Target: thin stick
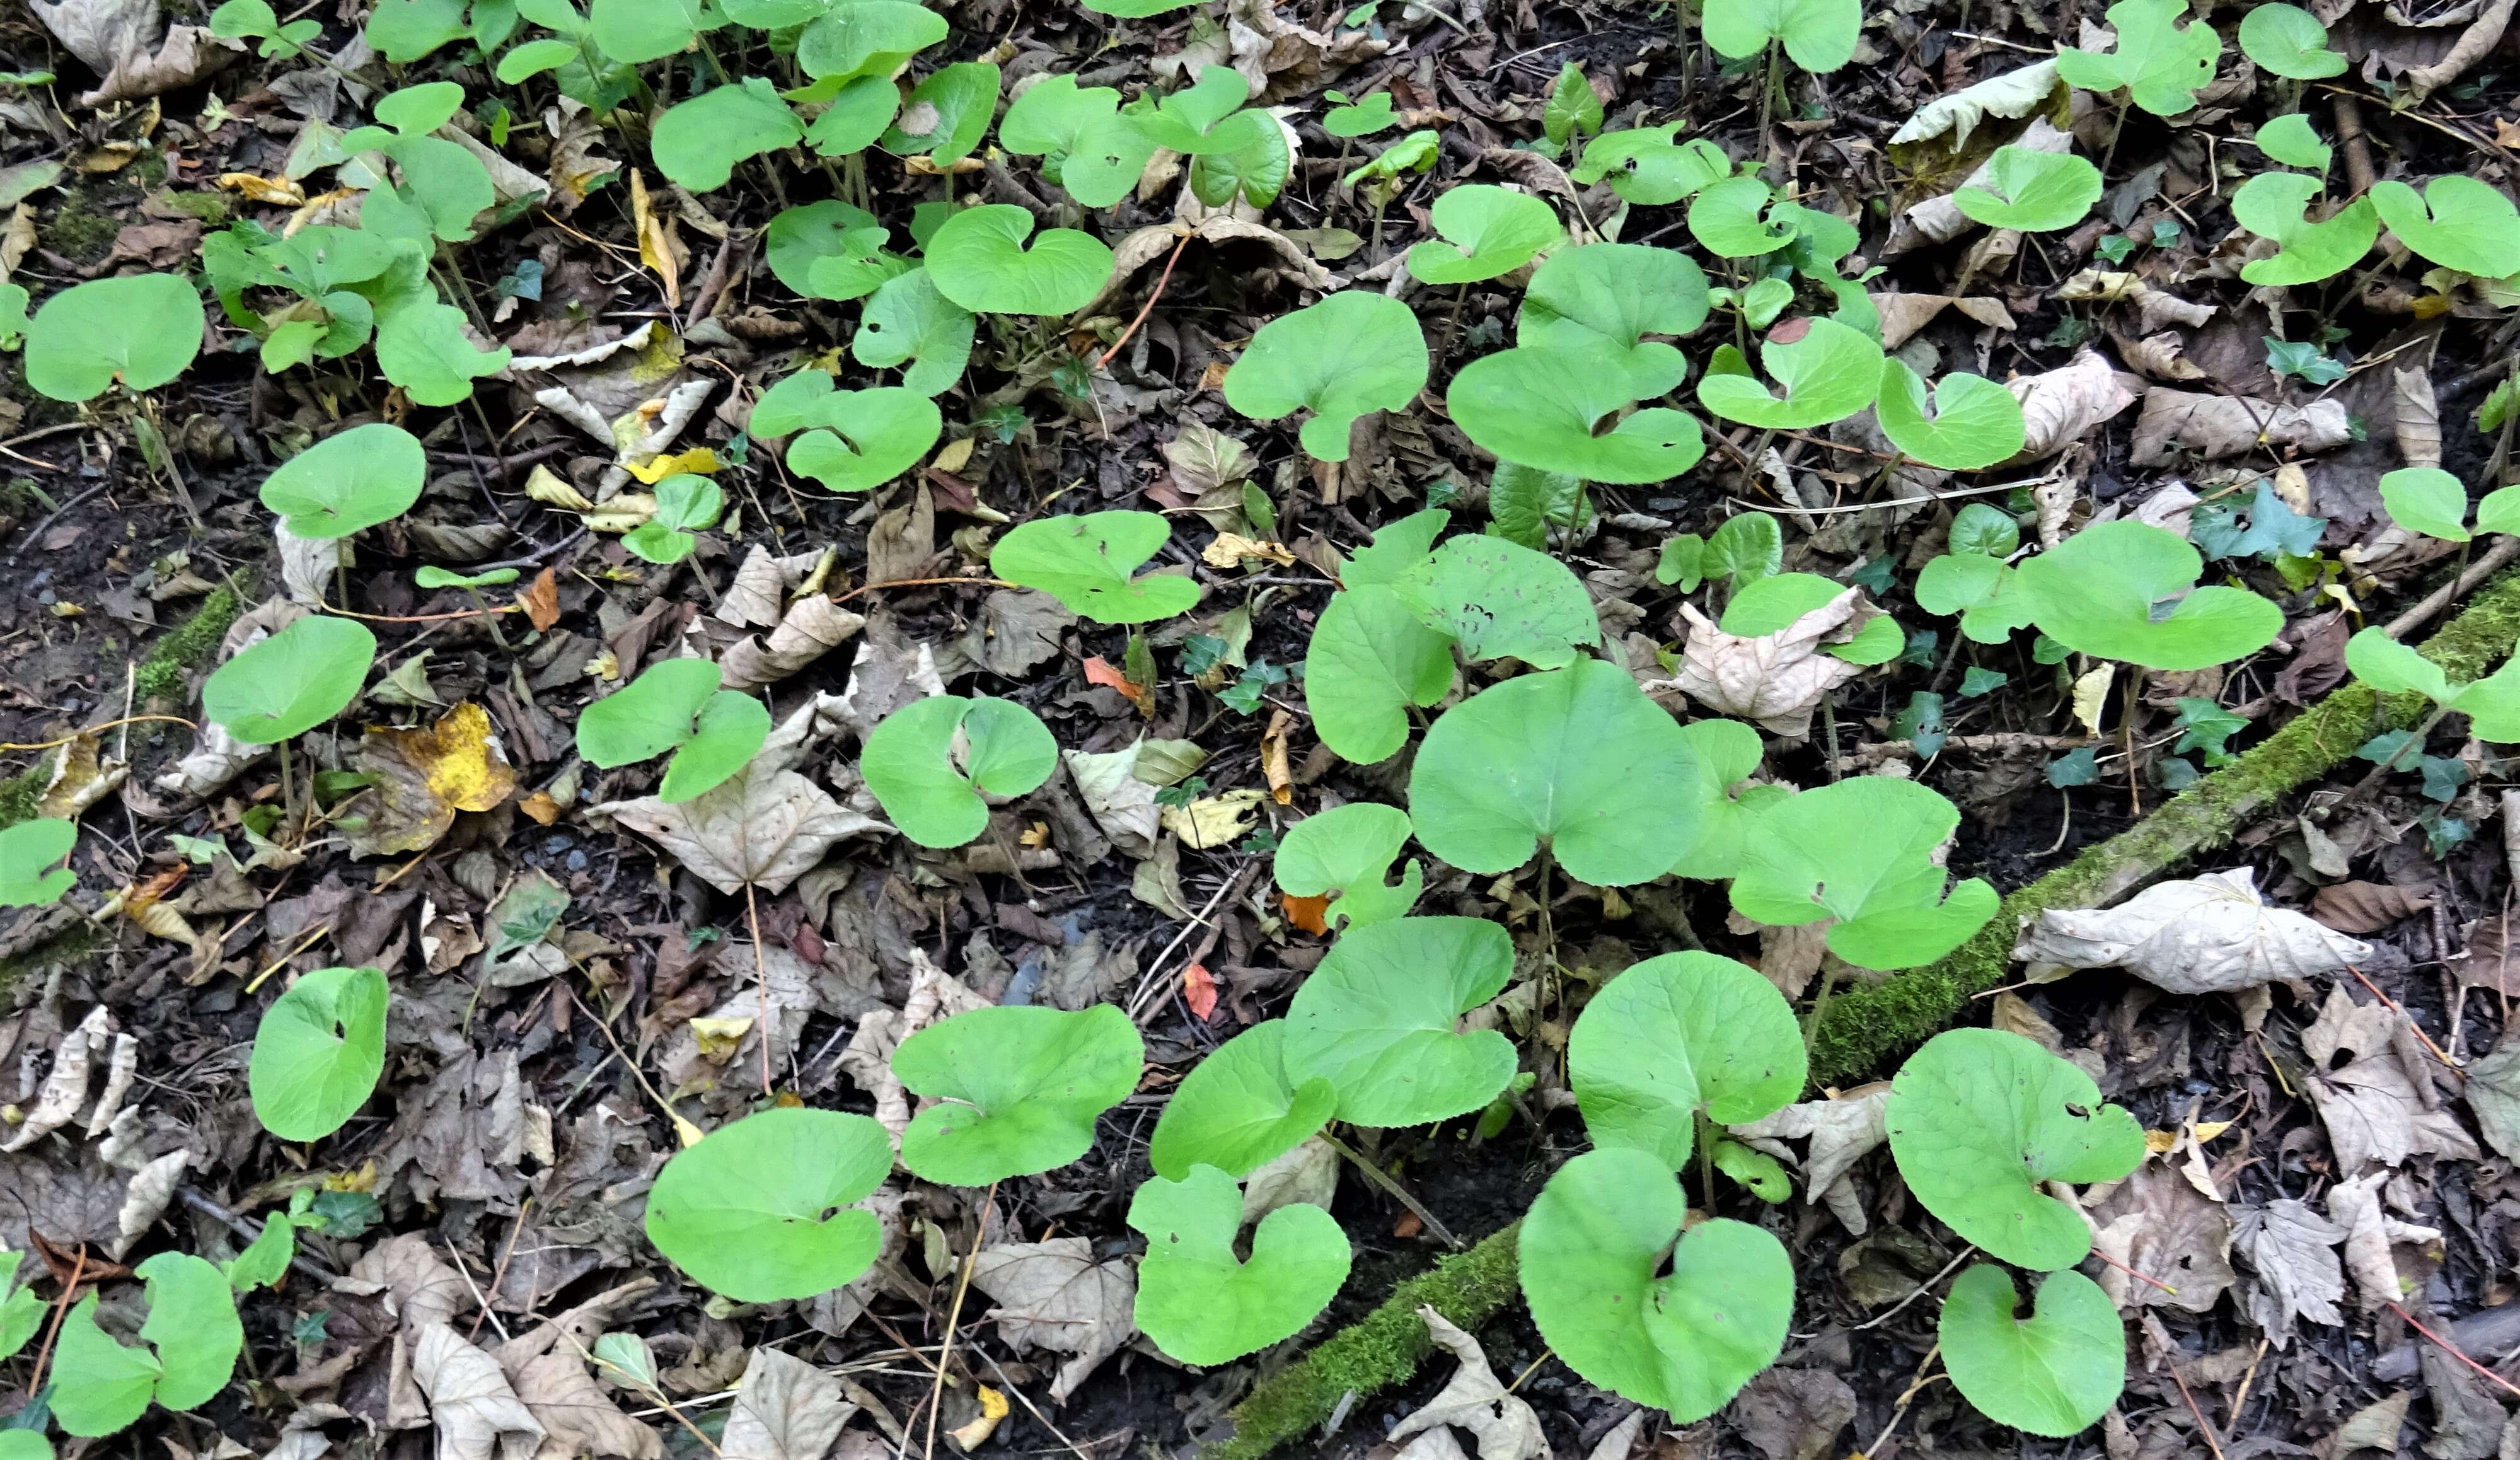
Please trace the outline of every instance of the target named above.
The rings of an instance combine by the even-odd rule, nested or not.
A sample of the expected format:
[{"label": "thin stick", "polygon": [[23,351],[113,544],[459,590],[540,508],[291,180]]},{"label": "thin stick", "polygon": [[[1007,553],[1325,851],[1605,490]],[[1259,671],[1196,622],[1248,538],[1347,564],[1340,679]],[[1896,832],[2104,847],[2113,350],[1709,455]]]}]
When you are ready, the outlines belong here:
[{"label": "thin stick", "polygon": [[2214,1427],[2204,1414],[2186,1384],[2176,1360],[2164,1354],[2165,1363],[2196,1422],[2200,1435],[2204,1437],[2215,1460],[2224,1460],[2224,1453]]},{"label": "thin stick", "polygon": [[[994,1209],[994,1196],[999,1184],[994,1180],[988,1188],[976,1222],[972,1247],[961,1264],[928,1401],[928,1417],[925,1439],[925,1455],[931,1460],[941,1406],[941,1392],[945,1385],[961,1309],[964,1304],[988,1218]],[[908,1433],[905,1429],[895,1459],[906,1453]]]},{"label": "thin stick", "polygon": [[188,729],[199,730],[198,723],[179,716],[153,714],[127,716],[42,743],[25,744],[0,743],[0,752],[21,752],[49,750],[69,744],[86,735],[97,734],[133,723],[148,722],[164,722],[184,725]]},{"label": "thin stick", "polygon": [[493,608],[416,616],[385,616],[361,613],[325,604],[320,607],[327,614],[374,622],[406,623],[421,623],[468,619],[518,612],[518,606],[512,605]]},{"label": "thin stick", "polygon": [[2464,1075],[2465,1071],[2451,1059],[2420,1027],[2409,1013],[2379,988],[2357,967],[2349,964],[2348,969],[2365,988],[2372,992],[2378,1001],[2407,1022],[2408,1026],[2434,1058],[2446,1068]]},{"label": "thin stick", "polygon": [[771,1052],[772,1032],[766,963],[761,943],[754,886],[748,880],[745,885],[747,918],[756,969],[758,1003],[758,1030],[760,1041],[763,1091],[766,1099],[776,1099]]},{"label": "thin stick", "polygon": [[1096,362],[1096,369],[1106,369],[1132,339],[1162,296],[1177,263],[1187,245],[1197,234],[1193,231],[1183,234],[1176,244],[1154,288],[1139,311],[1118,339]]},{"label": "thin stick", "polygon": [[1010,588],[1021,586],[1008,581],[991,577],[939,577],[897,580],[871,583],[832,596],[830,601],[836,605],[880,589],[921,586],[982,585]]},{"label": "thin stick", "polygon": [[1544,1347],[1543,1352],[1524,1368],[1507,1388],[1505,1392],[1509,1395],[1519,1390],[1536,1372],[1539,1368],[1554,1355],[1553,1347]]},{"label": "thin stick", "polygon": [[41,1393],[46,1367],[55,1346],[62,1325],[84,1272],[86,1244],[82,1241],[76,1252],[71,1275],[56,1301],[52,1318],[42,1346],[37,1353],[26,1391],[30,1393]]},{"label": "thin stick", "polygon": [[2098,1250],[2095,1246],[2090,1255],[2105,1264],[2172,1296],[2179,1296],[2180,1289],[2139,1271]]},{"label": "thin stick", "polygon": [[1320,1138],[1358,1168],[1372,1183],[1397,1200],[1434,1235],[1455,1252],[1463,1251],[1463,1244],[1409,1191],[1394,1178],[1335,1137],[1324,1132]]},{"label": "thin stick", "polygon": [[1926,1373],[1939,1353],[1939,1340],[1928,1350],[1911,1383],[1895,1401],[1892,1416],[1870,1445],[1858,1453],[1868,1457],[1879,1454],[1917,1394],[1930,1383],[1944,1375],[1927,1377]]},{"label": "thin stick", "polygon": [[[532,1196],[529,1192],[523,1199],[512,1225],[511,1235],[492,1275],[489,1291],[494,1294],[503,1283],[524,1227],[525,1218],[529,1211]],[[485,1303],[467,1336],[468,1343],[476,1339],[482,1322],[489,1314]]]},{"label": "thin stick", "polygon": [[1978,1251],[1974,1246],[1967,1247],[1932,1278],[1921,1284],[1888,1310],[1853,1327],[1849,1332],[1860,1332],[1881,1325],[1896,1315],[1918,1298],[1934,1289],[1961,1264]]},{"label": "thin stick", "polygon": [[2395,1311],[2420,1335],[2433,1343],[2447,1353],[2506,1392],[2520,1396],[2520,1388],[2498,1373],[2472,1359],[2449,1340],[2425,1325],[2395,1300],[2389,1300],[2387,1305]]}]

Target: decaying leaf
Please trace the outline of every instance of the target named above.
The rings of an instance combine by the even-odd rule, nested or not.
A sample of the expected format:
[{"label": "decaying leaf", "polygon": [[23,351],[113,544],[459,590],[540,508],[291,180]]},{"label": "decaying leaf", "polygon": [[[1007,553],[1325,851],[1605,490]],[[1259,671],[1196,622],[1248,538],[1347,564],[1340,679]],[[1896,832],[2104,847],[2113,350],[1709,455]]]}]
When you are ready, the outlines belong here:
[{"label": "decaying leaf", "polygon": [[0,1146],[0,1154],[23,1150],[50,1133],[70,1123],[87,1099],[93,1055],[105,1052],[111,1040],[112,1017],[106,1006],[99,1004],[77,1026],[63,1034],[51,1068],[24,1121],[8,1143]]},{"label": "decaying leaf", "polygon": [[1822,651],[1849,642],[1879,611],[1865,602],[1859,589],[1850,588],[1830,602],[1771,634],[1747,638],[1727,633],[1689,603],[1679,608],[1688,632],[1680,670],[1668,683],[1716,713],[1750,720],[1782,737],[1807,737],[1813,714],[1826,694],[1854,677],[1860,667]]},{"label": "decaying leaf", "polygon": [[2331,1326],[2345,1321],[2334,1303],[2346,1294],[2344,1271],[2334,1249],[2347,1237],[2347,1228],[2326,1218],[2304,1203],[2287,1197],[2259,1208],[2240,1209],[2233,1226],[2233,1246],[2257,1276],[2245,1291],[2248,1313],[2279,1349],[2287,1346],[2299,1319]]},{"label": "decaying leaf", "polygon": [[2338,934],[2298,913],[2267,904],[2255,887],[2253,869],[2241,868],[2154,885],[2112,909],[2046,911],[2021,935],[2013,957],[2029,964],[2074,969],[2119,967],[2176,994],[2229,992],[2275,981],[2302,983],[2370,958],[2370,945]]},{"label": "decaying leaf", "polygon": [[1436,1396],[1391,1429],[1387,1437],[1395,1441],[1440,1426],[1454,1426],[1474,1435],[1481,1460],[1524,1460],[1551,1455],[1550,1447],[1537,1415],[1526,1401],[1508,1392],[1491,1369],[1476,1340],[1444,1318],[1433,1306],[1421,1304],[1418,1311],[1436,1345],[1452,1352],[1460,1364],[1449,1382]]},{"label": "decaying leaf", "polygon": [[838,724],[841,697],[820,696],[776,727],[752,761],[726,782],[692,799],[669,803],[651,796],[592,807],[654,842],[696,875],[731,894],[750,884],[766,894],[782,891],[818,864],[832,845],[844,838],[892,830],[885,822],[841,804],[824,788],[789,767],[801,761],[809,746],[829,736]]},{"label": "decaying leaf", "polygon": [[788,610],[766,636],[755,635],[729,646],[720,660],[723,688],[746,692],[793,674],[853,637],[864,626],[865,617],[818,594],[801,597]]},{"label": "decaying leaf", "polygon": [[344,836],[354,856],[387,855],[421,850],[434,844],[452,827],[457,811],[489,811],[515,791],[516,779],[490,717],[478,705],[468,702],[453,707],[428,727],[412,729],[369,727],[351,757],[354,767],[376,779],[344,823]]},{"label": "decaying leaf", "polygon": [[2139,466],[2164,465],[2183,453],[2210,460],[2271,450],[2312,455],[2345,445],[2352,439],[2352,418],[2343,401],[2325,398],[2304,407],[2225,394],[2185,391],[2156,386],[2145,393],[2129,459]]},{"label": "decaying leaf", "polygon": [[1125,1260],[1097,1261],[1089,1238],[1057,1238],[1038,1244],[1008,1244],[983,1250],[972,1259],[971,1282],[997,1303],[987,1315],[997,1322],[1002,1339],[1016,1349],[1032,1347],[1069,1355],[1050,1389],[1052,1399],[1063,1402],[1090,1374],[1134,1335],[1135,1272]]},{"label": "decaying leaf", "polygon": [[2344,1228],[2344,1267],[2354,1280],[2361,1305],[2367,1311],[2407,1298],[2407,1290],[2397,1270],[2390,1247],[2395,1242],[2421,1244],[2438,1242],[2442,1235],[2438,1229],[2403,1222],[2384,1213],[2380,1189],[2393,1175],[2389,1171],[2374,1171],[2356,1180],[2340,1181],[2330,1189],[2326,1203],[2331,1224]]},{"label": "decaying leaf", "polygon": [[1143,738],[1122,751],[1102,753],[1063,750],[1062,756],[1085,806],[1104,834],[1134,858],[1151,855],[1159,826],[1159,813],[1154,798],[1156,787],[1136,777],[1136,767],[1147,743]]},{"label": "decaying leaf", "polygon": [[[2189,1181],[2166,1165],[2147,1162],[2092,1209],[2095,1249],[2113,1260],[2097,1278],[2118,1307],[2170,1306],[2196,1313],[2209,1311],[2237,1278],[2228,1260],[2233,1225],[2224,1205],[2199,1193]],[[2153,1281],[2143,1283],[2129,1275],[2130,1270]]]},{"label": "decaying leaf", "polygon": [[2096,352],[2085,349],[2057,369],[2011,381],[2008,387],[2022,407],[2026,442],[2013,463],[2041,461],[2087,437],[2135,403],[2137,395],[2129,381]]},{"label": "decaying leaf", "polygon": [[494,1357],[466,1341],[450,1326],[440,1321],[420,1330],[413,1346],[412,1374],[429,1406],[430,1419],[437,1429],[437,1460],[532,1460],[545,1435],[545,1429],[518,1397]]},{"label": "decaying leaf", "polygon": [[2150,284],[2133,272],[2083,269],[2056,287],[2053,297],[2070,302],[2132,303],[2138,311],[2142,333],[2152,334],[2177,324],[2192,328],[2204,326],[2216,312],[2215,306],[2191,303]]},{"label": "decaying leaf", "polygon": [[848,1398],[838,1381],[810,1363],[763,1346],[753,1350],[726,1422],[721,1449],[725,1460],[821,1460],[860,1407]]},{"label": "decaying leaf", "polygon": [[1809,1139],[1808,1155],[1802,1163],[1806,1205],[1824,1200],[1853,1235],[1863,1236],[1870,1220],[1848,1176],[1856,1163],[1887,1141],[1886,1111],[1891,1086],[1878,1081],[1826,1100],[1793,1104],[1760,1120],[1729,1127],[1730,1133],[1785,1161],[1793,1158],[1781,1141]]}]

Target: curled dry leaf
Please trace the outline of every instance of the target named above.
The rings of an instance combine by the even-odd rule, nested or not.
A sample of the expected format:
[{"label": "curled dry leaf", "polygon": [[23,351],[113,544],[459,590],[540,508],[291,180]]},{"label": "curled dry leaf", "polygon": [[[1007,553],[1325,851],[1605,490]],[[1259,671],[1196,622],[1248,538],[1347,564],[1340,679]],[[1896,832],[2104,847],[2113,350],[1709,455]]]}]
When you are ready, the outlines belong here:
[{"label": "curled dry leaf", "polygon": [[450,1325],[440,1322],[420,1330],[413,1345],[412,1376],[428,1401],[438,1438],[437,1460],[532,1460],[545,1437],[544,1427],[519,1399],[494,1357],[464,1340]]},{"label": "curled dry leaf", "polygon": [[2239,1210],[2233,1229],[2233,1246],[2257,1276],[2246,1290],[2246,1309],[2278,1350],[2288,1346],[2298,1319],[2333,1326],[2345,1321],[2335,1304],[2346,1293],[2344,1270],[2334,1250],[2347,1236],[2347,1228],[2326,1218],[2303,1202],[2289,1198]]},{"label": "curled dry leaf", "polygon": [[795,673],[856,635],[867,620],[862,616],[835,604],[829,598],[816,593],[798,599],[766,636],[753,636],[729,647],[720,660],[723,688],[745,692]]},{"label": "curled dry leaf", "polygon": [[117,1219],[117,1238],[108,1249],[109,1255],[119,1261],[163,1214],[172,1200],[186,1168],[196,1160],[196,1152],[178,1149],[149,1161],[133,1172]]},{"label": "curled dry leaf", "polygon": [[2133,272],[2085,269],[2068,278],[2055,289],[2053,297],[2075,302],[2131,303],[2136,306],[2143,333],[2154,333],[2175,325],[2200,327],[2210,321],[2217,309],[2214,305],[2191,303],[2148,283]]},{"label": "curled dry leaf", "polygon": [[1896,349],[1949,308],[1988,328],[2009,331],[2017,325],[2001,299],[1985,296],[1960,296],[1914,293],[1883,293],[1871,297],[1881,321],[1881,343],[1885,349]]},{"label": "curled dry leaf", "polygon": [[195,83],[241,57],[245,48],[194,24],[167,27],[157,0],[30,0],[30,8],[64,46],[104,78],[99,87],[78,97],[80,108],[96,108],[112,102],[147,97]]},{"label": "curled dry leaf", "polygon": [[1339,1155],[1327,1141],[1315,1136],[1253,1170],[1244,1182],[1241,1221],[1246,1227],[1282,1207],[1309,1204],[1328,1210],[1335,1194],[1339,1172]]},{"label": "curled dry leaf", "polygon": [[1063,1402],[1096,1368],[1134,1335],[1135,1274],[1126,1260],[1095,1261],[1092,1240],[1076,1236],[1035,1244],[1010,1244],[984,1250],[973,1257],[969,1281],[996,1301],[988,1316],[997,1322],[1002,1339],[1018,1349],[1034,1347],[1070,1355],[1049,1391],[1054,1401]]},{"label": "curled dry leaf", "polygon": [[2012,381],[2007,385],[2023,409],[2026,444],[2013,463],[2041,461],[2091,435],[2096,429],[2135,403],[2138,395],[2124,377],[2098,353],[2085,349],[2058,369]]},{"label": "curled dry leaf", "polygon": [[86,1101],[93,1056],[107,1050],[112,1018],[101,1003],[77,1026],[63,1034],[51,1068],[22,1125],[6,1145],[0,1145],[0,1154],[23,1150],[50,1133],[69,1124]]},{"label": "curled dry leaf", "polygon": [[1718,714],[1751,720],[1778,735],[1795,738],[1808,736],[1812,714],[1825,695],[1860,672],[1859,667],[1822,651],[1849,642],[1880,611],[1863,602],[1860,590],[1851,587],[1826,604],[1772,634],[1746,638],[1726,633],[1693,606],[1684,602],[1679,612],[1688,628],[1681,668],[1670,684]]},{"label": "curled dry leaf", "polygon": [[1103,833],[1131,856],[1142,859],[1153,853],[1160,815],[1154,798],[1156,787],[1139,779],[1134,772],[1146,743],[1143,738],[1121,751],[1103,753],[1062,751],[1062,756],[1084,804]]},{"label": "curled dry leaf", "polygon": [[1792,1105],[1759,1120],[1728,1127],[1732,1134],[1787,1161],[1792,1153],[1779,1143],[1788,1140],[1809,1139],[1808,1155],[1802,1163],[1806,1205],[1823,1200],[1854,1235],[1863,1236],[1870,1221],[1848,1177],[1855,1163],[1886,1141],[1886,1108],[1892,1087],[1886,1082],[1876,1082],[1828,1099]]},{"label": "curled dry leaf", "polygon": [[1948,137],[1947,146],[1955,150],[1965,145],[1976,126],[1990,116],[2015,120],[2049,108],[2059,82],[2053,59],[2028,65],[1941,96],[1919,108],[1889,139],[1889,146],[1904,146]]},{"label": "curled dry leaf", "polygon": [[1536,1412],[1525,1401],[1508,1392],[1494,1374],[1476,1340],[1444,1318],[1432,1305],[1422,1304],[1417,1309],[1435,1344],[1455,1354],[1460,1366],[1439,1394],[1392,1428],[1387,1437],[1395,1441],[1441,1426],[1453,1426],[1473,1434],[1481,1460],[1527,1460],[1552,1454]]},{"label": "curled dry leaf", "polygon": [[344,835],[353,856],[388,855],[427,849],[451,830],[457,811],[489,811],[515,791],[516,778],[489,715],[475,703],[455,705],[428,727],[410,729],[369,727],[351,757],[354,767],[376,779],[352,810],[356,825],[344,818]]},{"label": "curled dry leaf", "polygon": [[2044,912],[2021,935],[2013,956],[2027,963],[2068,969],[2120,967],[2173,993],[2231,992],[2275,981],[2298,981],[2332,973],[2371,957],[2370,945],[2338,934],[2298,913],[2267,904],[2254,885],[2254,871],[2245,868],[2158,884],[2114,908]]},{"label": "curled dry leaf", "polygon": [[2358,1290],[2361,1306],[2367,1311],[2405,1299],[2406,1292],[2390,1249],[2394,1242],[2420,1244],[2438,1242],[2442,1235],[2438,1229],[2403,1222],[2387,1215],[2382,1209],[2380,1189],[2394,1174],[2384,1170],[2335,1184],[2326,1197],[2330,1223],[2344,1229],[2344,1265]]},{"label": "curled dry leaf", "polygon": [[2129,460],[2140,466],[2162,465],[2183,453],[2207,459],[2218,459],[2272,449],[2308,454],[2334,449],[2352,440],[2351,416],[2342,400],[2326,399],[2302,407],[2263,400],[2156,387],[2147,391],[2134,434]]}]

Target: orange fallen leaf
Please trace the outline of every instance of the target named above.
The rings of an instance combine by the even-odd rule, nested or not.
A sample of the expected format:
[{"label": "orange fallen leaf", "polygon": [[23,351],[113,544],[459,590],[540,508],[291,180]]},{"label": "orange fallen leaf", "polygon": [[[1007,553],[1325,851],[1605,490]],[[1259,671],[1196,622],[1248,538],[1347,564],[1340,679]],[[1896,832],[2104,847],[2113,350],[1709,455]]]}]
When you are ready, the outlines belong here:
[{"label": "orange fallen leaf", "polygon": [[526,615],[533,627],[538,630],[548,630],[556,624],[560,616],[556,573],[553,569],[545,568],[539,572],[526,589],[517,594],[516,603]]},{"label": "orange fallen leaf", "polygon": [[1328,895],[1299,896],[1282,892],[1282,904],[1290,922],[1303,931],[1320,935],[1327,935],[1329,930],[1326,920],[1326,911],[1328,900]]},{"label": "orange fallen leaf", "polygon": [[1152,687],[1141,685],[1098,656],[1084,659],[1081,667],[1088,682],[1095,685],[1111,688],[1123,696],[1145,715],[1151,717],[1155,710],[1155,702]]},{"label": "orange fallen leaf", "polygon": [[539,824],[547,827],[556,823],[562,814],[562,808],[547,792],[538,791],[518,801],[518,809]]},{"label": "orange fallen leaf", "polygon": [[1406,1239],[1418,1236],[1423,1230],[1423,1222],[1414,1211],[1403,1210],[1395,1218],[1392,1229],[1392,1235],[1396,1238]]},{"label": "orange fallen leaf", "polygon": [[1185,969],[1183,977],[1185,1001],[1192,1013],[1203,1022],[1210,1021],[1218,1003],[1218,988],[1212,976],[1201,963],[1193,962]]}]

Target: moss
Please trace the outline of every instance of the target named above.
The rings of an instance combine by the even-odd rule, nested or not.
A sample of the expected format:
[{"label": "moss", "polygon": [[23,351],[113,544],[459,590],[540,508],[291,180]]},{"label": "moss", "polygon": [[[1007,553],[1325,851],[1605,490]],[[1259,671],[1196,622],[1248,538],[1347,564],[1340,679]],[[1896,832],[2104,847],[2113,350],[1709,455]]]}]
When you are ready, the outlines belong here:
[{"label": "moss", "polygon": [[213,227],[221,227],[229,222],[231,215],[230,200],[215,192],[170,192],[158,195],[158,201]]},{"label": "moss", "polygon": [[112,213],[91,205],[83,193],[68,193],[57,207],[42,218],[39,228],[46,245],[55,251],[81,263],[91,263],[108,254],[123,224]]},{"label": "moss", "polygon": [[1372,1312],[1314,1347],[1293,1365],[1261,1382],[1229,1415],[1230,1435],[1196,1451],[1198,1460],[1256,1460],[1324,1423],[1349,1392],[1361,1400],[1411,1378],[1434,1346],[1418,1308],[1428,1303],[1456,1326],[1472,1329],[1519,1298],[1515,1225],[1510,1224],[1464,1253],[1440,1259],[1434,1268],[1396,1287],[1389,1298]]},{"label": "moss", "polygon": [[38,756],[36,762],[19,773],[0,781],[0,829],[12,826],[31,818],[51,779],[54,753],[48,753]]},{"label": "moss", "polygon": [[0,1008],[7,1008],[13,1001],[18,985],[59,963],[87,956],[103,945],[105,935],[97,925],[85,918],[79,918],[45,941],[23,952],[0,960]]},{"label": "moss", "polygon": [[191,616],[161,637],[138,668],[134,689],[139,700],[169,702],[187,698],[186,674],[215,653],[226,633],[243,612],[245,599],[253,588],[253,574],[248,572],[214,589]]},{"label": "moss", "polygon": [[[2067,865],[2009,894],[1981,933],[1941,961],[1834,997],[1815,1033],[1810,1070],[1816,1086],[1843,1086],[1865,1079],[1955,1020],[1974,995],[2002,981],[2010,972],[2012,948],[2022,922],[2046,910],[2105,905],[2177,863],[2221,845],[2277,799],[2325,774],[2381,730],[2414,725],[2428,710],[2420,695],[2380,696],[2359,682],[2348,682],[2297,716],[2269,739],[2199,781],[2121,835],[2086,849]],[[2495,578],[2419,649],[2457,681],[2480,678],[2512,654],[2520,633],[2520,569]]]}]

